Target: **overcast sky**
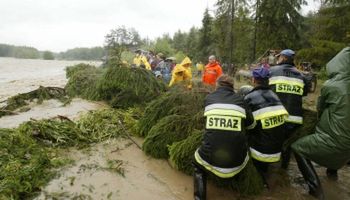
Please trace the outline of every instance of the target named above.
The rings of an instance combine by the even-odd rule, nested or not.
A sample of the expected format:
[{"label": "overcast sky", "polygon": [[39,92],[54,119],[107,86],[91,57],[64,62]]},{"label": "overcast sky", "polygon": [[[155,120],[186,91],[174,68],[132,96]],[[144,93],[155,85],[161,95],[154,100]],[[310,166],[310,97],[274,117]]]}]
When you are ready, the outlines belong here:
[{"label": "overcast sky", "polygon": [[[102,46],[104,41],[104,36],[112,29],[122,25],[135,28],[143,38],[148,37],[152,39],[165,33],[170,33],[171,35],[178,30],[188,31],[193,26],[199,27],[206,7],[212,8],[216,0],[0,0],[0,43],[31,46],[41,50],[49,50],[57,52],[62,51],[76,47],[83,47]],[[315,10],[319,7],[314,4],[313,0],[309,0],[309,6],[303,9],[303,14],[310,10]]]}]

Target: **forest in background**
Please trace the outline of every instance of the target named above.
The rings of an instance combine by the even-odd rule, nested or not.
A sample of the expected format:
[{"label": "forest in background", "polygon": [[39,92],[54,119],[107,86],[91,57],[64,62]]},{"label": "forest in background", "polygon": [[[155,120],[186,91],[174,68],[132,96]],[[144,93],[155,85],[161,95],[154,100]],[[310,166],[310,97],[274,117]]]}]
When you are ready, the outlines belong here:
[{"label": "forest in background", "polygon": [[[153,40],[141,38],[136,29],[120,26],[106,35],[106,43],[104,47],[82,48],[76,48],[58,53],[47,51],[43,52],[31,47],[18,47],[10,45],[0,44],[0,57],[32,58],[76,60],[99,60],[105,56],[113,35],[120,34],[129,35],[124,43],[128,43],[127,50],[132,50],[139,48],[157,53],[161,52],[167,56],[182,57],[187,54],[194,62],[206,62],[208,55],[215,54],[222,63],[233,63],[238,66],[256,61],[266,50],[273,49],[279,50],[289,48],[296,50],[298,61],[309,61],[319,68],[323,67],[334,55],[344,47],[350,45],[350,2],[346,0],[322,0],[320,9],[313,13],[308,13],[305,17],[300,14],[301,5],[307,4],[305,0],[218,0],[213,10],[206,9],[203,14],[202,25],[198,27],[193,27],[186,32],[178,30],[172,37],[166,33]],[[130,59],[131,53],[125,53],[126,57]]]}]

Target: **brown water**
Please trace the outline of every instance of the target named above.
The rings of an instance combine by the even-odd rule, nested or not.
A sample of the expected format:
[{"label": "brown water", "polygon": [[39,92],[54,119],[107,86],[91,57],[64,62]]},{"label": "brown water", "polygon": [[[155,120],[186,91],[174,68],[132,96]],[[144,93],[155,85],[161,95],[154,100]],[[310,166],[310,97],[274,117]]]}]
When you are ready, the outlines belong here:
[{"label": "brown water", "polygon": [[[124,139],[112,140],[106,143],[95,145],[86,153],[73,150],[67,154],[74,155],[76,162],[73,166],[63,170],[61,176],[53,181],[45,188],[43,193],[37,199],[39,200],[54,196],[59,199],[65,199],[64,194],[72,198],[80,195],[89,197],[92,199],[108,199],[108,194],[111,199],[124,199],[183,200],[192,199],[193,192],[192,185],[192,177],[186,175],[178,171],[171,168],[167,161],[163,160],[154,159],[147,156],[135,145],[131,141]],[[217,199],[228,200],[237,195],[230,191],[214,187],[209,183],[208,199]],[[107,160],[121,160],[123,164],[121,166],[124,171],[124,176],[117,173],[102,169],[107,167]],[[133,138],[141,145],[142,139]]]},{"label": "brown water", "polygon": [[80,63],[85,63],[94,65],[99,66],[102,62],[90,61],[65,61],[49,60],[27,59],[22,59],[8,58],[0,57],[0,102],[7,99],[9,96],[13,96],[19,93],[23,93],[31,91],[38,88],[40,86],[51,86],[64,87],[67,81],[65,77],[65,67],[74,65]]},{"label": "brown water", "polygon": [[[66,167],[60,171],[60,176],[50,182],[36,199],[117,199],[126,200],[130,199],[173,200],[191,200],[193,192],[192,178],[170,167],[167,161],[154,159],[147,156],[135,145],[128,140],[123,139],[97,144],[86,150],[69,149],[62,153],[76,161],[73,165]],[[40,85],[45,86],[54,86],[63,87],[66,82],[64,67],[68,65],[74,65],[80,61],[57,61],[27,60],[8,58],[0,58],[0,102],[13,95],[37,89]],[[268,181],[271,188],[258,197],[243,197],[234,192],[216,187],[208,182],[208,200],[250,199],[263,200],[304,200],[313,199],[307,193],[307,189],[296,166],[295,162],[292,162],[287,174],[281,175],[278,165],[273,166]],[[105,107],[102,103],[85,101],[81,99],[74,99],[70,105],[63,107],[61,103],[55,100],[44,101],[41,105],[30,104],[30,111],[11,116],[0,117],[0,127],[15,127],[22,122],[33,118],[37,119],[48,118],[58,115],[63,115],[73,118],[77,117],[80,113]],[[338,182],[330,181],[325,177],[325,169],[321,167],[316,167],[328,200],[350,199],[350,168],[346,167],[339,172],[339,178]],[[106,169],[108,160],[119,160],[122,164],[120,169],[124,169],[124,176]],[[142,139],[137,139],[138,144],[142,144]]]}]

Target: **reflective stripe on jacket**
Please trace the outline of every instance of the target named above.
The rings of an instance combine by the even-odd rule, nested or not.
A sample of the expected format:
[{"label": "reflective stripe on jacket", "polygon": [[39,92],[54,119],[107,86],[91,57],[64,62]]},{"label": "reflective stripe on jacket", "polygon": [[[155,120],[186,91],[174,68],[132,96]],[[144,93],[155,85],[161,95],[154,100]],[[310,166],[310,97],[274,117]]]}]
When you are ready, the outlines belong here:
[{"label": "reflective stripe on jacket", "polygon": [[276,94],[271,90],[267,87],[259,86],[246,95],[244,99],[253,113],[254,120],[255,122],[253,126],[248,127],[249,131],[248,138],[250,149],[251,157],[257,160],[264,162],[276,162],[280,160],[281,151],[285,138],[284,131],[284,127],[285,119],[289,116],[287,111]]},{"label": "reflective stripe on jacket", "polygon": [[284,106],[287,110],[289,114],[288,118],[285,121],[296,124],[303,124],[302,111],[302,96],[306,95],[308,91],[307,90],[308,86],[305,78],[293,65],[287,64],[281,64],[270,68],[271,73],[271,77],[269,80],[269,84],[271,88],[278,96]]},{"label": "reflective stripe on jacket", "polygon": [[217,63],[212,63],[214,64],[209,64],[205,66],[204,72],[202,78],[202,82],[206,84],[213,85],[217,84],[216,83],[217,78],[221,76],[222,74],[222,70],[221,66]]},{"label": "reflective stripe on jacket", "polygon": [[228,178],[235,175],[244,168],[248,160],[247,154],[248,150],[246,136],[245,137],[246,126],[254,122],[251,112],[245,108],[247,108],[242,97],[234,93],[233,89],[228,87],[219,87],[217,90],[207,96],[205,102],[205,111],[206,123],[204,139],[202,144],[195,154],[195,161],[216,175],[223,178]]}]

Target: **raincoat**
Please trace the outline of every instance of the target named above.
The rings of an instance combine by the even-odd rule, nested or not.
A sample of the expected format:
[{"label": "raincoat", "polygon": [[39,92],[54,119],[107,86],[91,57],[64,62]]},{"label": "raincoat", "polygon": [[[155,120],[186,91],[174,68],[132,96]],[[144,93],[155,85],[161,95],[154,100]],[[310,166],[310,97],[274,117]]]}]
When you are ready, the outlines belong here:
[{"label": "raincoat", "polygon": [[190,81],[190,80],[186,73],[186,69],[181,65],[177,64],[174,69],[172,73],[172,78],[169,84],[169,86],[172,86],[177,83],[184,81]]},{"label": "raincoat", "polygon": [[[189,80],[189,83],[188,88],[192,88],[192,69],[191,71],[192,62],[189,57],[185,57],[183,61],[179,64],[182,66],[186,69],[185,74],[186,80]],[[186,64],[189,64],[189,66],[186,66]]]},{"label": "raincoat", "polygon": [[142,55],[138,55],[140,56],[136,56],[133,60],[133,64],[137,66],[137,67],[141,67],[139,66],[144,65],[147,70],[151,70],[151,67],[149,63],[148,62],[146,57]]},{"label": "raincoat", "polygon": [[202,82],[206,84],[213,85],[215,86],[217,78],[221,76],[222,74],[222,69],[220,65],[216,62],[214,63],[210,63],[205,66],[204,73],[202,78]]},{"label": "raincoat", "polygon": [[298,140],[292,146],[293,150],[305,157],[325,167],[336,170],[345,165],[350,159],[350,47],[347,47],[340,52],[328,63],[326,67],[329,80],[325,82],[324,86],[321,90],[321,94],[318,101],[318,111],[320,115],[320,119],[316,126],[315,134],[309,135]]}]

